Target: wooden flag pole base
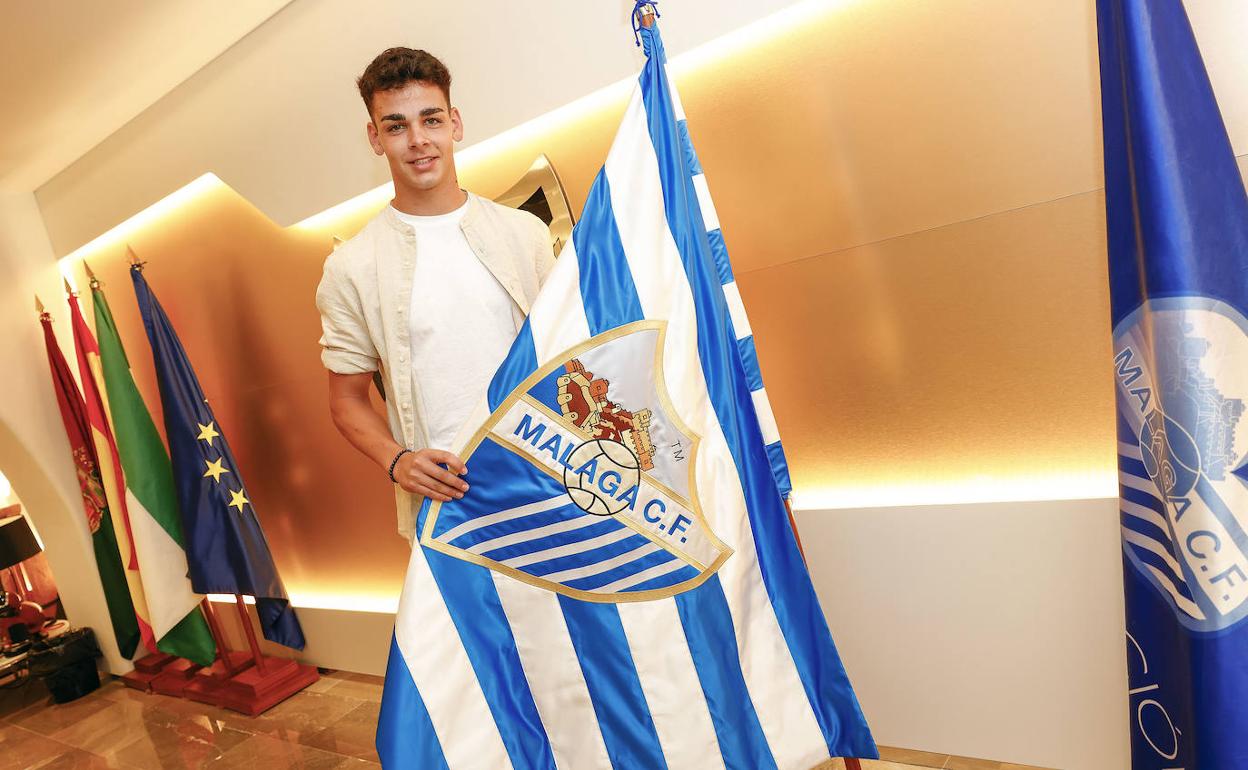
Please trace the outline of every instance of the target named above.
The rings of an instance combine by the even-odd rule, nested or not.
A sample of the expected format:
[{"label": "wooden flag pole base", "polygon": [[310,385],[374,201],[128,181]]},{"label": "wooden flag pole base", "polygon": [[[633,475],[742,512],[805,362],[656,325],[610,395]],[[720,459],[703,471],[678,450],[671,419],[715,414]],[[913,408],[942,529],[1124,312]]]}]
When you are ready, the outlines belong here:
[{"label": "wooden flag pole base", "polygon": [[[120,677],[126,686],[143,691],[152,691],[163,694],[182,698],[187,685],[202,667],[188,660],[160,651],[155,651],[135,661],[135,670]],[[218,648],[222,649],[221,642],[209,616],[211,629]],[[204,611],[209,612],[204,599]]]},{"label": "wooden flag pole base", "polygon": [[217,659],[211,666],[199,669],[191,680],[183,688],[182,696],[195,701],[217,706],[222,706],[221,693],[227,679],[253,665],[253,661],[246,653],[229,650],[218,620],[206,596],[200,603],[218,651]]},{"label": "wooden flag pole base", "polygon": [[215,692],[218,705],[253,716],[257,715],[268,709],[318,680],[319,675],[315,667],[290,659],[263,655],[242,596],[235,595],[236,605],[250,648],[250,659],[245,669],[221,680],[220,688]]},{"label": "wooden flag pole base", "polygon": [[173,656],[162,652],[155,652],[134,661],[135,670],[121,676],[120,678],[127,687],[145,692],[152,689],[152,682],[159,676],[166,665],[177,659]]},{"label": "wooden flag pole base", "polygon": [[220,672],[227,675],[234,673],[236,669],[231,659],[224,635],[208,598],[204,597],[201,602],[201,607],[218,651],[217,661],[213,664],[214,669],[219,666]]},{"label": "wooden flag pole base", "polygon": [[204,667],[185,658],[175,658],[164,667],[159,675],[151,683],[152,691],[157,693],[174,697],[183,697],[186,687],[193,681],[196,673]]}]

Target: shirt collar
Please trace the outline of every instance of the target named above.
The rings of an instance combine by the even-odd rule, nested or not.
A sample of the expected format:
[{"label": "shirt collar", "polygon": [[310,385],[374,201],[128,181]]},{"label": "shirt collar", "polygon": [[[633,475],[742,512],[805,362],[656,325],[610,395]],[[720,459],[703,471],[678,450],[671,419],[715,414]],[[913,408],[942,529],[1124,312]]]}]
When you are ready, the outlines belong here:
[{"label": "shirt collar", "polygon": [[[383,212],[383,217],[387,224],[402,234],[409,235],[415,235],[415,229],[411,225],[399,218],[393,206],[387,203]],[[481,205],[478,196],[469,191],[465,191],[467,196],[467,210],[460,222],[460,229],[471,228],[478,217]]]}]

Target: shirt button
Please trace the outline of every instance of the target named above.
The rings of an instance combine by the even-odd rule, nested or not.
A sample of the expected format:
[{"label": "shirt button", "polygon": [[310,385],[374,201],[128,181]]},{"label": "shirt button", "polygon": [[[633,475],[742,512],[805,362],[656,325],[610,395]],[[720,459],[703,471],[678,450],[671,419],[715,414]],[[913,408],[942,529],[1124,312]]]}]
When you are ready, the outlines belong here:
[{"label": "shirt button", "polygon": [[402,406],[403,406],[403,410],[410,411],[411,407],[411,403],[409,402],[404,402]]},{"label": "shirt button", "polygon": [[406,353],[400,352],[399,356],[398,357],[400,362],[405,362],[406,360]]}]

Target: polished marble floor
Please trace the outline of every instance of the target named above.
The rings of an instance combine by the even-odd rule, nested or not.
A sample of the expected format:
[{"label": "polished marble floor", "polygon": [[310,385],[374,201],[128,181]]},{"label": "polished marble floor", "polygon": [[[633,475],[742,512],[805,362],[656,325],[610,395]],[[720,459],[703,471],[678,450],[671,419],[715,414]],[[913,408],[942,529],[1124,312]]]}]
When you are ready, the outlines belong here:
[{"label": "polished marble floor", "polygon": [[68,704],[53,704],[37,681],[17,691],[0,690],[0,770],[127,768],[142,770],[165,768],[302,768],[313,770],[379,767],[373,743],[381,691],[381,678],[347,673],[330,673],[304,691],[255,718],[190,701],[134,691],[112,679],[98,691]]},{"label": "polished marble floor", "polygon": [[[98,691],[68,704],[54,705],[38,681],[15,690],[0,689],[0,770],[94,770],[98,768],[129,768],[141,770],[205,768],[324,769],[379,767],[373,741],[381,693],[380,677],[332,671],[308,689],[255,718],[185,700],[136,692],[123,686],[119,680],[110,680]],[[1021,766],[898,749],[881,748],[882,761],[862,761],[863,770],[918,770],[929,767],[950,770],[1030,770]],[[840,760],[835,760],[819,770],[844,770]]]}]

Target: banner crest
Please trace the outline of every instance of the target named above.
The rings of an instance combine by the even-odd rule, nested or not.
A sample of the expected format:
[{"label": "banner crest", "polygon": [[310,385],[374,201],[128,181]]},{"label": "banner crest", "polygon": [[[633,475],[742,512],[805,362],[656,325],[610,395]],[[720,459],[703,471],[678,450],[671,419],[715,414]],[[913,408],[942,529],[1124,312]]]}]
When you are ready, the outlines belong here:
[{"label": "banner crest", "polygon": [[529,376],[506,397],[462,451],[474,490],[465,499],[432,503],[420,528],[424,546],[542,588],[586,601],[612,603],[658,599],[693,589],[717,571],[732,552],[709,528],[700,509],[694,473],[699,437],[680,421],[668,395],[663,376],[666,321],[639,321],[608,330],[560,354]]}]

